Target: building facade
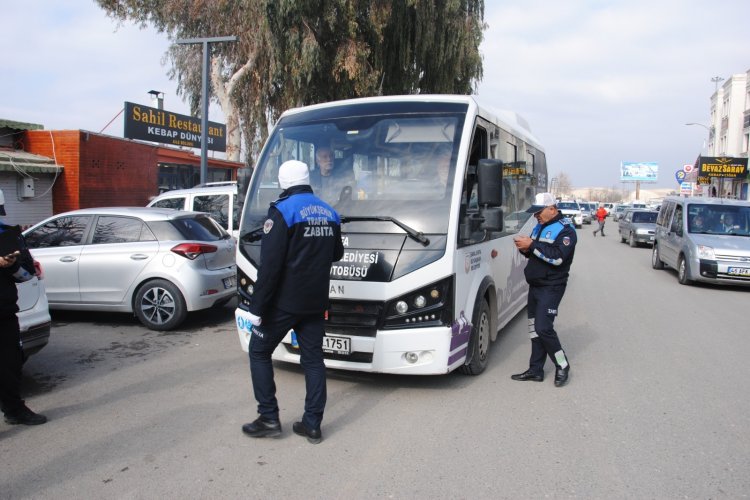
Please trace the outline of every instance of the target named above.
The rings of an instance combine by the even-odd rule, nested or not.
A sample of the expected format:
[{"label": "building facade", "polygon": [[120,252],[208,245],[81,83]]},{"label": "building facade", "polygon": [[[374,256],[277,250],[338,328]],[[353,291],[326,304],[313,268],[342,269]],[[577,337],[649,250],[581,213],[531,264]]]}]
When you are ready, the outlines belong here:
[{"label": "building facade", "polygon": [[[710,100],[710,117],[709,134],[707,146],[709,156],[722,157],[748,158],[748,148],[750,144],[750,69],[747,72],[733,75],[717,88]],[[704,187],[704,195],[747,200],[749,179],[746,177],[742,179],[713,179],[710,185]]]},{"label": "building facade", "polygon": [[[106,206],[144,206],[155,196],[167,190],[197,186],[200,179],[200,157],[190,150],[168,147],[105,135],[82,130],[61,130],[57,131],[29,130],[24,134],[23,142],[25,151],[53,159],[56,163],[64,166],[63,173],[54,184],[52,207],[54,213],[83,208]],[[213,158],[209,158],[207,182],[236,180],[238,170],[243,167],[242,163]]]},{"label": "building facade", "polygon": [[0,188],[4,193],[6,214],[2,221],[11,225],[29,226],[51,215],[53,210],[53,187],[64,172],[64,167],[48,157],[34,154],[23,150],[25,133],[30,130],[41,130],[43,125],[0,119]]}]

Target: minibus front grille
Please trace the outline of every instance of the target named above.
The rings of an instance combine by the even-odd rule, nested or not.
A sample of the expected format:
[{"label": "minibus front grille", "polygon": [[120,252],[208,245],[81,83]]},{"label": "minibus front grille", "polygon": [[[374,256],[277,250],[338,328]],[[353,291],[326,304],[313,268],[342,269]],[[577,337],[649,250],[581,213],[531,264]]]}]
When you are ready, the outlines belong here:
[{"label": "minibus front grille", "polygon": [[371,337],[375,337],[379,326],[384,305],[382,302],[368,301],[331,300],[326,322],[325,327],[327,333],[337,335]]}]

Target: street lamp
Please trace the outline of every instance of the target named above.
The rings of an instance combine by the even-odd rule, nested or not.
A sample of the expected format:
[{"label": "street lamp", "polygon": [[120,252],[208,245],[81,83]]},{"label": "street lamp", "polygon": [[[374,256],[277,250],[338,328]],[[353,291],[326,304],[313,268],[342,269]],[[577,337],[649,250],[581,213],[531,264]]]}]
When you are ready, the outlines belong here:
[{"label": "street lamp", "polygon": [[210,53],[210,43],[223,42],[235,42],[239,39],[235,36],[226,36],[222,37],[211,37],[201,38],[179,39],[174,42],[178,44],[202,44],[203,59],[202,68],[202,100],[201,123],[201,155],[200,184],[205,184],[207,177],[207,164],[208,120],[209,86],[209,81],[208,77]]},{"label": "street lamp", "polygon": [[716,76],[711,78],[711,81],[715,83],[715,93],[718,89],[718,84],[725,79],[719,76]]},{"label": "street lamp", "polygon": [[[709,135],[709,141],[711,135],[712,129],[708,126],[704,124],[700,123],[697,123],[692,122],[688,123],[685,123],[686,126],[698,126],[702,127],[706,129]],[[703,150],[707,150],[708,141],[704,139]],[[713,154],[712,150],[707,153]]]},{"label": "street lamp", "polygon": [[689,126],[694,125],[703,127],[704,128],[710,132],[710,128],[706,125],[700,123],[696,123],[690,122],[692,123],[687,123],[684,125]]}]

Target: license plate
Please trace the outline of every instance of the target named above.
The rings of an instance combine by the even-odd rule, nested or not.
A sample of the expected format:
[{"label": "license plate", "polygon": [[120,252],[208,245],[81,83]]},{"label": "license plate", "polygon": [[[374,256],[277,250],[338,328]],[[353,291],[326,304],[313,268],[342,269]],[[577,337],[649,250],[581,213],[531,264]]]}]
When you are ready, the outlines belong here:
[{"label": "license plate", "polygon": [[324,336],[323,341],[323,351],[330,353],[348,355],[351,353],[351,339],[347,337]]},{"label": "license plate", "polygon": [[226,278],[223,279],[223,284],[226,290],[227,289],[228,289],[236,287],[236,283],[237,283],[236,279],[236,275]]},{"label": "license plate", "polygon": [[745,276],[750,276],[750,268],[730,267],[728,269],[728,273],[726,273],[730,275]]}]

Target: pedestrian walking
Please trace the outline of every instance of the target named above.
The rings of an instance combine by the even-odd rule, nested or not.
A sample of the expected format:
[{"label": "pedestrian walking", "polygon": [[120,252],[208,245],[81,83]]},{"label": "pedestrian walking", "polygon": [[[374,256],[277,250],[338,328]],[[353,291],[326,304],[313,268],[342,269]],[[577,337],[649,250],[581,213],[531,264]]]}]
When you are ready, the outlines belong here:
[{"label": "pedestrian walking", "polygon": [[533,213],[538,222],[532,231],[531,236],[516,236],[514,240],[517,248],[528,260],[524,273],[529,286],[527,312],[531,349],[529,367],[525,372],[511,376],[512,380],[541,382],[544,378],[544,366],[547,356],[556,365],[554,385],[558,387],[565,385],[569,378],[570,365],[554,328],[554,321],[558,313],[558,309],[566,288],[570,267],[573,260],[577,238],[572,222],[557,209],[554,197],[549,193],[536,194],[534,205],[526,211]]},{"label": "pedestrian walking", "polygon": [[[20,388],[22,377],[23,354],[21,346],[19,321],[16,314],[19,310],[17,303],[18,295],[16,284],[32,279],[36,273],[33,259],[26,246],[18,226],[9,226],[0,221],[0,404],[6,424],[40,425],[46,422],[47,418],[30,410],[20,396]],[[6,216],[4,195],[0,190],[0,216]]]},{"label": "pedestrian walking", "polygon": [[605,221],[607,214],[607,212],[603,204],[600,204],[595,214],[595,215],[599,224],[599,228],[593,231],[594,237],[596,237],[597,232],[600,232],[602,237],[605,237],[604,231]]},{"label": "pedestrian walking", "polygon": [[278,175],[279,185],[283,190],[278,200],[271,204],[263,229],[259,272],[249,306],[248,318],[253,325],[249,345],[250,372],[259,416],[254,422],[243,425],[242,431],[250,437],[274,437],[282,434],[271,355],[289,330],[293,328],[300,350],[300,362],[305,373],[306,394],[303,418],[293,424],[293,431],[315,444],[322,440],[321,423],[326,402],[326,377],[322,346],[324,334],[324,314],[328,307],[329,275],[332,263],[341,259],[344,251],[341,237],[340,218],[333,208],[314,194],[310,184],[308,166],[302,162],[293,160],[282,163]]}]

